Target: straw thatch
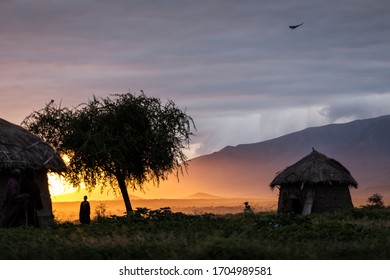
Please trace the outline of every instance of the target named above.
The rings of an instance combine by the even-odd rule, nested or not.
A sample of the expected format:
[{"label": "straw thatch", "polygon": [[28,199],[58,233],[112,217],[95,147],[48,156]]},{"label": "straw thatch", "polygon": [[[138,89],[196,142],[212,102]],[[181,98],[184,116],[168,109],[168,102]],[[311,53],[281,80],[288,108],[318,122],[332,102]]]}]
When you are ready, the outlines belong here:
[{"label": "straw thatch", "polygon": [[350,187],[357,188],[357,183],[348,170],[339,162],[324,155],[313,149],[312,153],[280,172],[270,184],[272,189],[279,185],[279,190],[278,213],[295,213],[302,214],[332,212],[342,210],[352,209],[353,206],[349,190]]},{"label": "straw thatch", "polygon": [[294,164],[288,167],[277,175],[270,185],[272,189],[277,186],[300,183],[298,184],[308,184],[329,183],[330,185],[338,184],[347,185],[351,187],[357,188],[357,183],[350,173],[342,164],[335,160],[324,155],[313,149],[312,153],[311,153]]},{"label": "straw thatch", "polygon": [[66,171],[66,166],[62,159],[52,147],[41,139],[30,132],[19,126],[11,123],[0,118],[0,171],[15,169],[15,168],[20,169],[46,170],[59,173]]}]

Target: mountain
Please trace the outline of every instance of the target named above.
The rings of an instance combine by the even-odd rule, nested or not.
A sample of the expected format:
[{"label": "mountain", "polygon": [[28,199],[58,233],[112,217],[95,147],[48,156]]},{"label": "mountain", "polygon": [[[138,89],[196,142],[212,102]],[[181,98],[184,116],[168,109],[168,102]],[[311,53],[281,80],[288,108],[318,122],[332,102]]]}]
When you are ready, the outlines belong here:
[{"label": "mountain", "polygon": [[376,190],[380,190],[385,197],[390,195],[390,115],[370,119],[358,120],[342,124],[333,124],[309,128],[273,139],[257,143],[239,145],[234,147],[228,146],[217,152],[195,158],[189,161],[188,173],[181,177],[179,182],[173,179],[163,182],[158,191],[164,195],[199,192],[212,193],[218,196],[246,196],[277,197],[277,191],[273,192],[269,189],[269,184],[278,172],[309,154],[313,148],[329,157],[336,159],[346,167],[359,184],[358,189],[350,191],[353,197],[365,197]]},{"label": "mountain", "polygon": [[215,196],[210,194],[200,192],[196,193],[195,193],[184,198],[187,199],[220,199],[223,197]]}]

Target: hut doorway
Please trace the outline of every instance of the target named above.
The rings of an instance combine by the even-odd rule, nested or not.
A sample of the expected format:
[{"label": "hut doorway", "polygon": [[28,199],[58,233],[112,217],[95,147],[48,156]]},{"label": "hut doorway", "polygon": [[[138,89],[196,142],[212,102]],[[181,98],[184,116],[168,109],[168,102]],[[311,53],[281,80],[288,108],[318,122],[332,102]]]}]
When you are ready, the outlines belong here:
[{"label": "hut doorway", "polygon": [[302,210],[301,209],[301,204],[299,199],[298,198],[295,198],[291,199],[291,212],[295,214],[301,214]]},{"label": "hut doorway", "polygon": [[291,197],[283,200],[283,203],[282,212],[287,213],[301,214],[302,212],[301,202],[299,198],[291,198]]}]

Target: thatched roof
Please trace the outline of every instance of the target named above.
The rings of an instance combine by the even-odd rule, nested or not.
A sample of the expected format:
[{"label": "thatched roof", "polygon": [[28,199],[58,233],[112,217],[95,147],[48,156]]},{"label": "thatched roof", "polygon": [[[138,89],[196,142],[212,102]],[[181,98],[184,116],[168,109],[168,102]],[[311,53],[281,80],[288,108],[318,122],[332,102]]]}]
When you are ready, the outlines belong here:
[{"label": "thatched roof", "polygon": [[36,170],[46,169],[49,171],[60,173],[66,171],[66,166],[63,160],[51,146],[35,135],[23,128],[2,119],[0,119],[0,171],[14,169],[16,168],[21,169],[30,168]]},{"label": "thatched roof", "polygon": [[339,162],[324,155],[313,149],[312,153],[311,153],[294,164],[281,171],[270,184],[271,188],[277,186],[293,184],[313,184],[322,183],[339,184],[351,186],[357,188],[357,183],[348,170]]}]

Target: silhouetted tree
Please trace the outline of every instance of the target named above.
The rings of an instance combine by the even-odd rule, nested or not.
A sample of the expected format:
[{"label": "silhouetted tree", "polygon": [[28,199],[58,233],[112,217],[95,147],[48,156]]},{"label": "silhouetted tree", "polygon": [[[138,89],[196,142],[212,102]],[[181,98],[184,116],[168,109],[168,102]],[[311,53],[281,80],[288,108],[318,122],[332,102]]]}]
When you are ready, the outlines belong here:
[{"label": "silhouetted tree", "polygon": [[367,202],[370,204],[366,205],[373,208],[384,208],[384,205],[383,196],[378,193],[375,193],[367,199]]},{"label": "silhouetted tree", "polygon": [[128,213],[133,211],[128,192],[128,187],[135,189],[143,189],[144,183],[152,181],[156,185],[175,170],[177,178],[187,167],[187,159],[182,150],[189,147],[190,138],[193,134],[191,130],[195,125],[191,117],[177,107],[173,101],[169,100],[164,104],[157,98],[146,96],[143,92],[138,97],[130,93],[103,98],[94,97],[86,103],[71,109],[55,104],[54,99],[41,110],[35,111],[24,120],[22,125],[51,144],[62,154],[69,158],[68,168],[69,172],[63,176],[76,187],[83,181],[89,189],[101,184],[103,190],[104,186],[108,183],[115,189],[119,187]]}]

